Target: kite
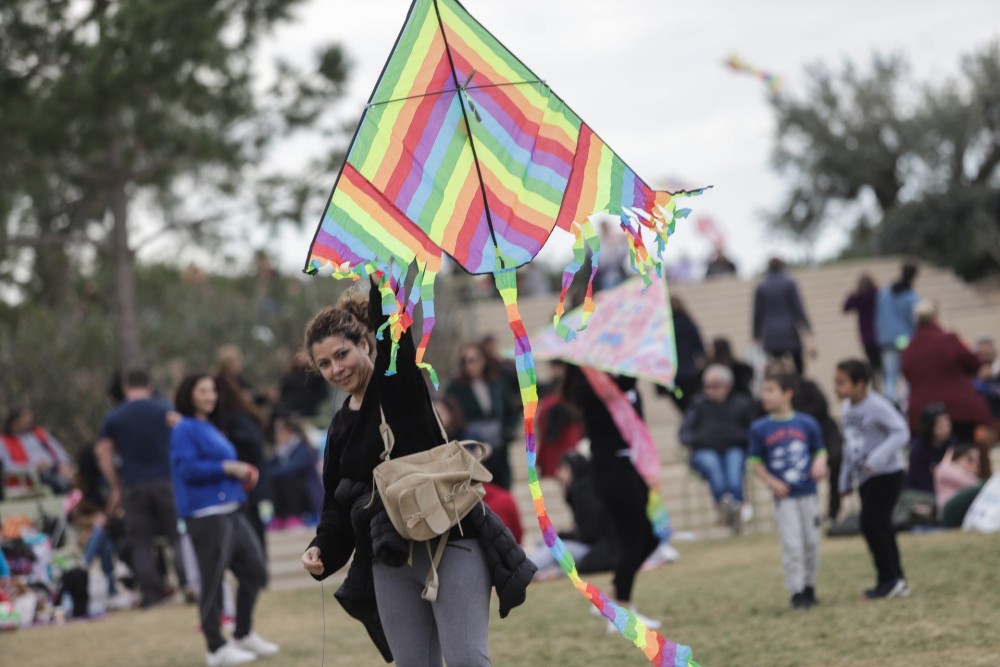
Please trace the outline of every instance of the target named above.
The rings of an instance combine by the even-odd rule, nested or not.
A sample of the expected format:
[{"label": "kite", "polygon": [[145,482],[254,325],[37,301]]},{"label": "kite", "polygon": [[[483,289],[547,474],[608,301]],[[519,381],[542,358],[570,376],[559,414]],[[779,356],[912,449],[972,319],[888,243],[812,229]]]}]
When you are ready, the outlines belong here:
[{"label": "kite", "polygon": [[[665,280],[657,280],[647,287],[640,278],[635,277],[598,293],[594,299],[595,307],[603,316],[590,324],[584,334],[566,343],[553,325],[532,334],[534,358],[542,360],[560,360],[576,365],[594,368],[613,374],[645,379],[666,387],[674,387],[677,361],[673,322]],[[582,317],[582,307],[565,315],[562,322],[570,328],[578,328]]]},{"label": "kite", "polygon": [[[589,383],[608,408],[615,423],[629,447],[634,465],[650,489],[647,512],[657,537],[664,543],[671,536],[670,518],[660,492],[660,462],[658,452],[647,426],[607,373],[646,379],[667,387],[674,386],[677,358],[672,315],[665,280],[658,280],[647,286],[637,277],[602,292],[595,297],[595,306],[603,316],[582,335],[569,342],[563,341],[554,326],[534,335],[533,357],[544,360],[561,360],[581,367]],[[564,321],[567,326],[576,325],[582,316],[581,308],[565,315]]]},{"label": "kite", "polygon": [[777,94],[781,87],[781,80],[776,74],[754,67],[735,54],[730,56],[724,61],[727,67],[734,71],[751,75],[761,80],[767,87],[769,92],[772,96]]},{"label": "kite", "polygon": [[333,277],[355,279],[380,273],[379,288],[387,321],[376,335],[392,337],[389,373],[395,372],[395,357],[401,335],[412,325],[419,305],[423,321],[416,359],[437,385],[436,373],[423,359],[434,324],[434,286],[446,254],[471,274],[491,274],[504,303],[515,342],[515,355],[525,419],[525,441],[530,490],[543,538],[576,588],[657,666],[696,666],[689,647],[670,642],[582,579],[548,517],[535,468],[534,418],[537,406],[536,374],[530,344],[517,307],[516,269],[532,260],[556,227],[574,235],[574,260],[566,269],[554,322],[566,339],[576,334],[561,323],[567,290],[591,248],[592,258],[581,328],[593,311],[592,282],[599,263],[600,243],[589,216],[599,211],[618,216],[629,245],[631,267],[647,281],[661,274],[660,255],[677,222],[691,212],[680,201],[704,190],[669,192],[653,190],[537,76],[520,61],[455,0],[414,0],[392,51],[370,97],[329,198],[306,259],[307,274],[331,267]]}]

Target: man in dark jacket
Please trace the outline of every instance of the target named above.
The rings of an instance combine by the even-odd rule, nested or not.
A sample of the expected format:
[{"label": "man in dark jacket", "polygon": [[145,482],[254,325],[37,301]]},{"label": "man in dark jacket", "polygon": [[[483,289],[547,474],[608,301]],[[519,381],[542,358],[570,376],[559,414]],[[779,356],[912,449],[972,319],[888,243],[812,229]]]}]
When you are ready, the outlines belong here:
[{"label": "man in dark jacket", "polygon": [[743,499],[743,480],[748,431],[754,416],[754,407],[751,400],[745,396],[732,392],[733,376],[730,369],[714,363],[706,369],[703,380],[703,393],[695,398],[683,421],[679,436],[682,443],[690,449],[690,464],[708,482],[724,523],[737,533],[741,530],[741,510]]},{"label": "man in dark jacket", "polygon": [[784,271],[785,265],[780,259],[774,258],[769,261],[766,276],[756,288],[753,313],[753,338],[770,358],[791,355],[799,375],[804,374],[803,345],[800,329],[805,332],[805,351],[812,357],[816,352],[808,319],[795,281]]}]

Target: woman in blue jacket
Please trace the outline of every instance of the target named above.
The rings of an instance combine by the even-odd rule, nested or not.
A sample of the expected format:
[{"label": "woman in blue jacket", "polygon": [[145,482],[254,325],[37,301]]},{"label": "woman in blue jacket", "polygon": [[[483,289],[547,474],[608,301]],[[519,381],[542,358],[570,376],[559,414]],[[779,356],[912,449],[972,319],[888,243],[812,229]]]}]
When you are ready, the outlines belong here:
[{"label": "woman in blue jacket", "polygon": [[[180,384],[175,399],[176,410],[184,417],[171,434],[171,462],[177,512],[184,520],[196,554],[202,582],[199,606],[201,628],[208,647],[207,664],[212,667],[253,662],[257,657],[275,655],[279,649],[277,645],[262,638],[252,630],[252,616],[257,597],[266,580],[266,567],[262,548],[242,508],[246,501],[246,490],[252,489],[259,477],[255,466],[237,460],[235,446],[209,421],[219,400],[214,379],[207,373],[189,374]],[[239,586],[236,598],[236,626],[232,642],[227,642],[220,631],[222,579],[227,567],[236,576]]]}]

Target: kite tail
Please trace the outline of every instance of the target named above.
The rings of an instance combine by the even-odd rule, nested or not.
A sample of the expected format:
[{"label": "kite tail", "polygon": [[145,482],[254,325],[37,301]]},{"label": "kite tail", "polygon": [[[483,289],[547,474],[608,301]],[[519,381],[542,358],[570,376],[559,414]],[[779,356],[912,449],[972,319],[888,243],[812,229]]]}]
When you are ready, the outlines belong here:
[{"label": "kite tail", "polygon": [[385,263],[380,260],[354,264],[346,262],[336,266],[332,274],[334,279],[349,279],[355,281],[372,276],[377,280],[382,310],[387,319],[375,332],[376,339],[382,340],[387,330],[391,338],[390,359],[386,374],[395,375],[399,342],[402,336],[413,324],[415,309],[420,304],[422,316],[422,334],[416,349],[416,366],[426,371],[435,388],[439,388],[439,378],[435,369],[423,360],[435,324],[434,285],[441,266],[441,259],[437,256],[431,256],[425,260],[416,259],[411,264],[417,268],[416,277],[410,289],[408,298],[404,295],[398,295],[398,289],[410,271],[411,265],[391,260]]},{"label": "kite tail", "polygon": [[426,370],[435,389],[439,389],[439,379],[435,370],[430,364],[423,361],[435,323],[434,292],[434,285],[441,266],[441,259],[437,256],[431,256],[428,261],[418,264],[419,272],[412,289],[408,311],[411,315],[419,301],[421,305],[422,319],[422,335],[416,349],[416,367]]},{"label": "kite tail", "polygon": [[[576,337],[576,332],[584,330],[590,317],[593,313],[595,308],[592,296],[593,292],[593,281],[598,269],[600,250],[600,240],[594,229],[593,225],[588,219],[580,223],[574,222],[571,226],[571,231],[574,235],[573,254],[573,259],[567,266],[563,273],[561,293],[553,320],[554,327],[563,340],[569,341]],[[586,259],[586,247],[590,247],[592,254],[592,261],[591,271],[587,285],[585,299],[583,304],[580,327],[575,331],[563,324],[561,320],[565,312],[565,300],[569,289],[575,277],[581,270]]]},{"label": "kite tail", "polygon": [[654,533],[660,542],[669,541],[672,533],[670,521],[670,515],[663,501],[662,495],[657,485],[655,486],[650,486],[647,499],[647,515],[653,528]]},{"label": "kite tail", "polygon": [[515,358],[525,418],[525,449],[528,468],[529,489],[544,541],[576,589],[598,609],[617,628],[618,632],[641,650],[650,662],[658,667],[698,667],[689,647],[671,642],[658,633],[649,629],[630,611],[614,603],[599,589],[581,579],[577,571],[575,561],[557,534],[547,513],[536,467],[534,423],[538,400],[535,367],[527,332],[517,307],[516,275],[514,269],[499,269],[494,274],[496,285],[505,305],[510,328],[515,338]]}]

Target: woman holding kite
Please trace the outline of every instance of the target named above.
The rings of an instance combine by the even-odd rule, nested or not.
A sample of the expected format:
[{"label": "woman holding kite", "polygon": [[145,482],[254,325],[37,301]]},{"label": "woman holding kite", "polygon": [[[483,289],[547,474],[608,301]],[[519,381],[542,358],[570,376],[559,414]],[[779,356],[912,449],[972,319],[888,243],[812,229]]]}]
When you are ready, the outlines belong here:
[{"label": "woman holding kite", "polygon": [[427,386],[416,363],[416,349],[408,331],[399,341],[395,373],[389,375],[391,344],[388,334],[376,342],[371,334],[386,321],[376,275],[368,299],[352,296],[319,311],[306,327],[304,344],[314,366],[327,382],[349,395],[334,416],[328,432],[323,477],[325,496],[315,538],[302,556],[303,567],[318,581],[327,578],[353,558],[346,580],[334,595],[348,613],[362,622],[385,659],[403,666],[480,665],[490,665],[487,641],[491,585],[498,590],[501,618],[522,602],[535,569],[501,521],[490,510],[470,512],[452,531],[439,566],[440,586],[435,602],[424,600],[421,593],[430,565],[429,552],[420,545],[410,545],[394,530],[372,486],[373,471],[383,451],[380,411],[397,437],[392,453],[396,458],[441,445],[443,437],[434,414]]}]

